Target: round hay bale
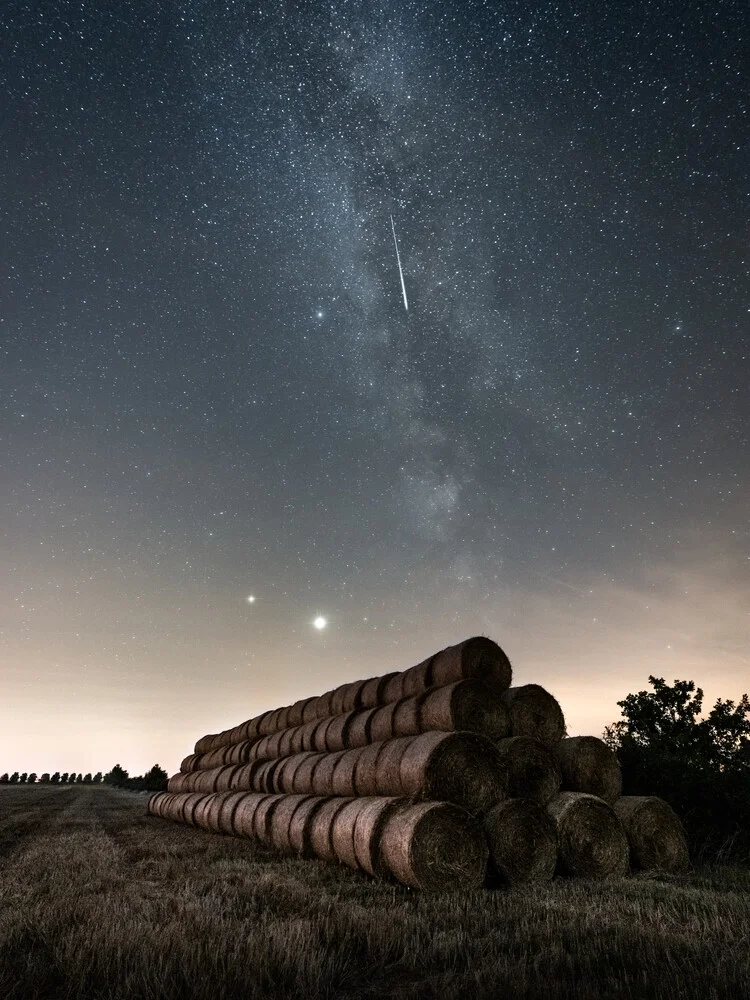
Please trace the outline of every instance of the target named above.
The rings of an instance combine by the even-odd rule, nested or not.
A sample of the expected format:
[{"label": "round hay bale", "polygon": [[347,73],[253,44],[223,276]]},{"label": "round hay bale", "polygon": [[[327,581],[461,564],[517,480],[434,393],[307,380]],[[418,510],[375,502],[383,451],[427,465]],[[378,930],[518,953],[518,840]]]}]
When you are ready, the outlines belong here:
[{"label": "round hay bale", "polygon": [[354,852],[356,863],[359,868],[374,877],[380,877],[386,874],[380,844],[383,828],[388,818],[398,809],[408,804],[403,798],[379,797],[361,798],[353,800],[358,804],[353,832]]},{"label": "round hay bale", "polygon": [[[403,794],[403,786],[401,772],[402,761],[414,737],[387,740],[382,743],[382,748],[375,761],[374,787],[371,794],[397,797]],[[421,794],[421,787],[414,793],[417,798],[427,797]]]},{"label": "round hay bale", "polygon": [[295,811],[290,821],[289,830],[289,848],[295,854],[304,858],[315,857],[311,847],[311,834],[312,824],[317,813],[328,800],[324,797],[316,796],[309,796]]},{"label": "round hay bale", "polygon": [[345,713],[361,710],[362,706],[361,696],[363,688],[367,682],[363,680],[350,683],[344,696],[342,704],[342,711]]},{"label": "round hay bale", "polygon": [[[172,792],[180,792],[189,790],[185,786],[185,781],[187,774],[179,771],[178,773],[171,776],[168,780],[168,784],[167,791]],[[164,794],[164,793],[160,791],[159,795]]]},{"label": "round hay bale", "polygon": [[351,748],[361,747],[373,742],[371,734],[371,724],[373,716],[378,710],[376,707],[355,712],[347,734],[348,743]]},{"label": "round hay bale", "polygon": [[549,745],[556,743],[565,736],[565,722],[561,707],[553,696],[542,687],[534,683],[508,689],[502,695],[502,700],[509,714],[511,735],[531,737]]},{"label": "round hay bale", "polygon": [[193,821],[195,825],[203,829],[210,829],[208,818],[209,812],[218,793],[211,793],[203,796],[202,800],[196,806],[193,816]]},{"label": "round hay bale", "polygon": [[191,772],[195,770],[199,770],[201,765],[201,761],[206,754],[202,753],[194,753],[187,756],[183,759],[180,765],[180,772]]},{"label": "round hay bale", "polygon": [[432,686],[432,665],[435,658],[435,653],[433,655],[416,665],[403,672],[401,685],[402,697],[408,698],[422,693]]},{"label": "round hay bale", "polygon": [[215,734],[207,734],[196,741],[194,749],[196,754],[205,752],[210,748],[211,742],[214,738]]},{"label": "round hay bale", "polygon": [[355,771],[360,754],[360,749],[351,749],[342,752],[333,772],[331,782],[332,794],[337,796],[352,797],[356,795]]},{"label": "round hay bale", "polygon": [[690,865],[687,843],[682,825],[676,813],[663,799],[651,796],[623,796],[615,802],[613,808],[625,831],[628,840],[632,867],[637,870],[675,872],[685,871]]},{"label": "round hay bale", "polygon": [[291,706],[287,706],[279,709],[277,723],[278,723],[279,731],[288,729],[292,725],[289,721],[289,717],[291,710]]},{"label": "round hay bale", "polygon": [[561,774],[551,749],[540,741],[529,737],[517,736],[497,741],[496,746],[499,753],[508,797],[529,799],[543,806],[559,792],[561,783]]},{"label": "round hay bale", "polygon": [[463,807],[469,813],[482,814],[507,796],[501,772],[499,754],[495,745],[483,737],[469,733],[439,733],[431,732],[403,740],[407,745],[401,762],[398,785],[392,790],[379,782],[378,794],[406,796],[453,803]]},{"label": "round hay bale", "polygon": [[305,726],[299,725],[287,731],[290,733],[289,756],[304,751],[303,738],[305,730]]},{"label": "round hay bale", "polygon": [[181,804],[181,793],[165,793],[165,795],[158,804],[159,815],[163,818],[173,821],[179,820],[179,807]]},{"label": "round hay bale", "polygon": [[556,823],[558,838],[558,863],[560,871],[573,876],[591,878],[603,878],[625,874],[628,869],[628,843],[620,821],[611,807],[601,799],[587,793],[561,792],[546,805],[547,811]]},{"label": "round hay bale", "polygon": [[332,691],[331,698],[331,715],[336,716],[343,714],[344,710],[343,706],[345,697],[350,684],[349,681],[339,686]]},{"label": "round hay bale", "polygon": [[318,717],[317,710],[319,699],[318,697],[311,697],[305,701],[302,711],[302,723],[305,724],[315,721]]},{"label": "round hay bale", "polygon": [[332,751],[343,750],[348,748],[347,738],[349,729],[356,713],[352,712],[347,713],[335,716],[326,730],[326,746],[327,750]]},{"label": "round hay bale", "polygon": [[343,798],[322,798],[320,807],[312,817],[309,828],[309,849],[312,856],[328,861],[336,861],[331,838],[333,823],[336,815],[351,800]]},{"label": "round hay bale", "polygon": [[257,777],[261,769],[267,762],[262,760],[256,760],[243,765],[239,765],[237,769],[231,777],[231,789],[247,791],[261,791],[260,785]]},{"label": "round hay bale", "polygon": [[326,752],[330,749],[328,743],[328,734],[335,717],[327,717],[319,722],[315,730],[313,738],[316,750]]},{"label": "round hay bale", "polygon": [[331,690],[318,697],[315,704],[315,718],[321,719],[328,718],[333,714],[332,709],[332,705],[333,691]]},{"label": "round hay bale", "polygon": [[233,835],[234,831],[233,824],[234,813],[240,802],[246,797],[247,793],[239,791],[233,791],[222,794],[216,817],[217,832],[227,835]]},{"label": "round hay bale", "polygon": [[297,700],[290,708],[288,718],[288,725],[291,727],[296,727],[302,725],[305,706],[314,699],[310,698]]},{"label": "round hay bale", "polygon": [[309,751],[315,749],[313,737],[316,729],[320,724],[319,720],[312,720],[299,727],[299,733],[294,742],[299,742],[301,751]]},{"label": "round hay bale", "polygon": [[323,752],[309,752],[304,758],[294,772],[294,779],[291,791],[295,793],[302,794],[311,793],[316,786],[315,780],[318,766],[325,756]]},{"label": "round hay bale", "polygon": [[214,780],[214,790],[218,792],[226,792],[234,788],[233,781],[234,777],[243,765],[238,764],[226,766],[217,770]]},{"label": "round hay bale", "polygon": [[272,777],[280,761],[263,760],[253,776],[253,791],[271,793],[274,792]]},{"label": "round hay bale", "polygon": [[254,813],[253,822],[253,837],[266,847],[271,844],[271,824],[273,817],[275,811],[283,800],[284,796],[279,794],[270,795],[259,803]]},{"label": "round hay bale", "polygon": [[202,797],[202,793],[196,792],[185,793],[182,799],[179,817],[181,822],[192,825],[194,825],[194,811]]},{"label": "round hay bale", "polygon": [[226,797],[236,793],[228,792],[221,792],[214,795],[205,813],[205,818],[206,828],[211,832],[220,833],[220,814]]},{"label": "round hay bale", "polygon": [[291,755],[297,751],[292,749],[292,742],[294,737],[295,729],[293,728],[288,728],[279,733],[278,756],[283,757]]},{"label": "round hay bale", "polygon": [[579,736],[564,739],[553,745],[552,749],[561,773],[563,790],[585,792],[597,796],[612,805],[621,796],[622,782],[621,769],[616,755],[602,740],[592,736]]},{"label": "round hay bale", "polygon": [[263,738],[263,750],[261,754],[259,751],[259,756],[264,756],[273,759],[282,756],[279,751],[280,742],[283,731],[280,731]]},{"label": "round hay bale", "polygon": [[263,793],[244,793],[235,806],[232,816],[232,835],[255,839],[255,814],[261,802],[271,796]]},{"label": "round hay bale", "polygon": [[278,793],[288,794],[293,792],[294,786],[294,777],[297,770],[302,764],[306,758],[306,754],[292,756],[288,758],[278,759],[274,762],[275,766],[269,780],[269,790]]},{"label": "round hay bale", "polygon": [[341,758],[346,751],[338,751],[336,752],[322,754],[311,776],[310,785],[304,790],[319,795],[328,796],[333,794],[333,773]]},{"label": "round hay bale", "polygon": [[380,836],[380,861],[384,870],[404,884],[425,891],[441,891],[466,890],[480,887],[484,881],[488,860],[488,848],[481,825],[456,806],[443,802],[427,802],[397,808],[385,819]]},{"label": "round hay bale", "polygon": [[498,692],[481,680],[469,679],[427,691],[418,701],[418,733],[432,730],[474,732],[496,742],[510,735],[510,721],[508,712]]},{"label": "round hay bale", "polygon": [[553,877],[557,859],[557,833],[555,823],[542,806],[529,800],[514,798],[499,803],[484,816],[483,824],[489,848],[490,862],[490,876],[508,884],[547,881]]},{"label": "round hay bale", "polygon": [[354,777],[356,792],[357,796],[370,796],[378,794],[377,789],[377,761],[387,742],[378,742],[359,748],[359,755],[355,764]]},{"label": "round hay bale", "polygon": [[420,703],[422,695],[406,697],[395,703],[392,719],[394,737],[415,735],[423,731],[420,727]]},{"label": "round hay bale", "polygon": [[292,820],[295,813],[304,803],[314,798],[312,795],[283,795],[277,807],[273,812],[269,826],[270,845],[280,851],[288,853],[292,850],[290,837]]},{"label": "round hay bale", "polygon": [[275,733],[279,730],[279,719],[281,710],[277,708],[271,711],[265,715],[259,727],[260,735],[271,735]]},{"label": "round hay bale", "polygon": [[370,722],[370,738],[372,742],[381,742],[389,740],[394,737],[394,722],[395,702],[392,702],[373,711]]},{"label": "round hay bale", "polygon": [[384,684],[381,692],[382,704],[391,703],[397,701],[404,697],[403,685],[404,681],[404,673],[397,672],[390,675]]},{"label": "round hay bale", "polygon": [[442,650],[432,658],[429,682],[431,686],[445,686],[464,679],[475,678],[483,681],[499,693],[508,689],[512,678],[512,668],[507,656],[498,644],[487,638],[479,636],[471,638]]},{"label": "round hay bale", "polygon": [[147,812],[157,817],[161,815],[160,810],[160,804],[168,793],[164,791],[161,791],[151,795],[147,802]]},{"label": "round hay bale", "polygon": [[225,764],[244,764],[258,756],[257,747],[259,740],[254,739],[252,740],[246,740],[233,744],[225,760]]},{"label": "round hay bale", "polygon": [[340,862],[354,868],[359,868],[356,858],[354,843],[354,827],[357,815],[359,799],[348,800],[346,805],[334,816],[331,829],[331,839],[334,857]]},{"label": "round hay bale", "polygon": [[385,699],[383,693],[385,688],[393,678],[397,676],[397,672],[391,672],[381,677],[377,677],[368,679],[363,683],[360,693],[361,708],[372,708],[377,707],[385,703]]}]

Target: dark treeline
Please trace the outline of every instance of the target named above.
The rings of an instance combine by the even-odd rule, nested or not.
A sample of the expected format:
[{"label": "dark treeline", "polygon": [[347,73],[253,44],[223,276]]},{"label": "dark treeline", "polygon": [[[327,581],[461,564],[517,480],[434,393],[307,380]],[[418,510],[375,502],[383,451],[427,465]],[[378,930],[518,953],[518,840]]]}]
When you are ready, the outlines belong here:
[{"label": "dark treeline", "polygon": [[86,785],[107,784],[115,787],[138,791],[159,791],[166,790],[168,778],[167,772],[157,764],[142,776],[130,777],[127,771],[118,764],[105,774],[101,772],[82,774],[57,771],[53,773],[46,772],[39,776],[35,773],[17,772],[0,774],[0,784],[39,784],[68,785],[79,784]]},{"label": "dark treeline", "polygon": [[604,739],[617,753],[623,772],[623,795],[657,795],[669,802],[683,820],[694,859],[720,859],[750,860],[750,701],[745,693],[738,701],[718,699],[709,713],[702,717],[703,691],[692,682],[675,680],[671,686],[662,679],[650,676],[648,681],[654,690],[631,694],[617,704],[622,708],[623,720],[605,729]]}]

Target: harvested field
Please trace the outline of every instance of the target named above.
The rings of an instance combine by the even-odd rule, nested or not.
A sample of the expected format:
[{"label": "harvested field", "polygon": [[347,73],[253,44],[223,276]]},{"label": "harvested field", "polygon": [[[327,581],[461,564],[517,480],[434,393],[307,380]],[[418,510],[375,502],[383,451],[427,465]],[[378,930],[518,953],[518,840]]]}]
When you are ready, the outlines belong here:
[{"label": "harvested field", "polygon": [[747,935],[750,924],[750,869],[714,867],[683,875],[639,876],[600,881],[561,879],[513,888],[429,895],[379,881],[347,867],[289,858],[236,837],[225,837],[145,815],[145,797],[102,787],[12,787],[0,787],[0,995],[5,1000],[186,1000],[276,1000],[369,1000],[385,996],[408,1000],[489,1000],[501,996],[507,1000],[722,1000],[742,996],[747,982]]}]

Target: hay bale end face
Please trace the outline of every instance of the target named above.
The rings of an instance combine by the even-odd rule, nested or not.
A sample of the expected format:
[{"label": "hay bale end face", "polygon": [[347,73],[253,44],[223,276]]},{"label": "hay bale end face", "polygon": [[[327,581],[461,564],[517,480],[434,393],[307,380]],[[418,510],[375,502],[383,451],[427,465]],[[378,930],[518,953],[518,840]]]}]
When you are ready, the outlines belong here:
[{"label": "hay bale end face", "polygon": [[561,784],[561,774],[550,748],[538,740],[529,737],[517,736],[502,740],[496,743],[501,760],[509,797],[528,799],[543,805],[559,792]]},{"label": "hay bale end face", "polygon": [[471,638],[453,646],[448,647],[432,657],[428,680],[429,686],[444,686],[464,679],[475,678],[483,681],[498,692],[503,692],[509,687],[512,677],[512,668],[507,656],[497,643],[483,636]]},{"label": "hay bale end face", "polygon": [[391,793],[437,801],[454,803],[472,814],[481,814],[508,796],[498,751],[494,744],[480,736],[469,733],[443,733],[432,732],[408,739],[409,744],[404,753],[400,767],[400,791]]},{"label": "hay bale end face", "polygon": [[426,802],[398,808],[385,819],[380,837],[380,857],[383,869],[403,884],[426,891],[451,891],[476,888],[483,884],[488,862],[488,848],[482,827],[461,809],[445,802]]},{"label": "hay bale end face", "polygon": [[547,811],[556,823],[558,838],[558,862],[560,871],[565,874],[587,878],[602,878],[624,875],[629,868],[629,854],[627,838],[619,819],[611,807],[601,799],[587,793],[561,792],[546,805]]},{"label": "hay bale end face", "polygon": [[561,772],[563,790],[583,792],[595,795],[612,805],[620,796],[622,785],[621,769],[615,753],[601,740],[592,736],[580,736],[564,739],[553,745],[552,749]]},{"label": "hay bale end face", "polygon": [[548,881],[553,877],[557,859],[557,835],[555,823],[542,806],[526,799],[509,799],[498,804],[484,816],[483,824],[490,852],[490,877],[507,884]]},{"label": "hay bale end face", "polygon": [[540,685],[528,684],[518,687],[510,688],[503,693],[502,699],[509,713],[511,735],[531,737],[549,745],[556,743],[565,736],[565,720],[561,707],[554,697]]},{"label": "hay bale end face", "polygon": [[632,867],[637,870],[646,871],[681,872],[689,867],[689,854],[683,827],[677,815],[663,799],[650,796],[623,796],[615,802],[614,809],[624,828],[629,844]]}]

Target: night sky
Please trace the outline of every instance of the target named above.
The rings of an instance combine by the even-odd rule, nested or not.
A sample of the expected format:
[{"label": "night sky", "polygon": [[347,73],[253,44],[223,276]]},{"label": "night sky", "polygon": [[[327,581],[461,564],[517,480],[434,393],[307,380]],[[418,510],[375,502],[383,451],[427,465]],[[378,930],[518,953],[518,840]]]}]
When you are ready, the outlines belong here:
[{"label": "night sky", "polygon": [[595,733],[620,716],[616,700],[647,686],[647,675],[695,679],[712,698],[740,696],[750,676],[749,375],[747,64],[750,16],[745,2],[554,3],[453,0],[234,2],[6,0],[0,14],[0,657],[2,712],[0,770],[107,770],[117,761],[136,774],[158,761],[172,772],[198,736],[345,681],[408,666],[449,643],[483,632],[500,642],[513,662],[516,682],[543,682],[564,705],[570,733]]}]

